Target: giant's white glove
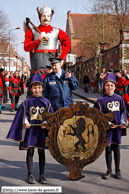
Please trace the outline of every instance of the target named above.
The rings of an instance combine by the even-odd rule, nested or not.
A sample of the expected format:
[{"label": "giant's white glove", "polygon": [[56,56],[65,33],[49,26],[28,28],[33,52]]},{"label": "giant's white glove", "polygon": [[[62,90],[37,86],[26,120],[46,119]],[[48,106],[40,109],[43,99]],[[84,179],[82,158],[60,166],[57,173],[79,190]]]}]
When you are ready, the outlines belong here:
[{"label": "giant's white glove", "polygon": [[64,62],[64,61],[62,59],[61,64],[62,66]]},{"label": "giant's white glove", "polygon": [[46,33],[45,32],[41,32],[38,38],[40,40],[42,40],[45,36],[46,38]]}]

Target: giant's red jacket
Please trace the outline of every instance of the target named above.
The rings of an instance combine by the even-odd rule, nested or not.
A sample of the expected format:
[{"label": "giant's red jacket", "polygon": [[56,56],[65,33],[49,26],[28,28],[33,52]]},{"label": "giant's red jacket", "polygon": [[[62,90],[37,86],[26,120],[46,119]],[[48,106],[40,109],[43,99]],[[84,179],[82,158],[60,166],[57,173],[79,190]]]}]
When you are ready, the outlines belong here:
[{"label": "giant's red jacket", "polygon": [[[70,48],[70,41],[67,35],[63,30],[59,29],[58,39],[60,40],[62,49],[62,54],[61,52],[60,58],[63,60],[65,60],[66,57]],[[31,59],[31,55],[34,48],[35,49],[41,41],[41,40],[38,39],[33,41],[33,33],[31,28],[26,32],[25,36],[24,49],[26,51],[30,51],[30,57]],[[53,27],[50,25],[46,26],[40,25],[37,28],[42,32],[44,31],[47,35],[47,33],[51,33],[52,30],[53,32]]]}]

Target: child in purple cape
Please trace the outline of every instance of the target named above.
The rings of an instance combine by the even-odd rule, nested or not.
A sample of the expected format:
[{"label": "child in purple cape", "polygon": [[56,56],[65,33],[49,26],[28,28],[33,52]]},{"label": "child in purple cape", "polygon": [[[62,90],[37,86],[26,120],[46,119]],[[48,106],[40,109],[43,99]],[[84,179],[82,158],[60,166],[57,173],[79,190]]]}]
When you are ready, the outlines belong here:
[{"label": "child in purple cape", "polygon": [[[108,145],[105,149],[105,154],[107,167],[107,171],[105,175],[104,176],[105,179],[109,179],[112,175],[112,151],[114,152],[115,168],[115,178],[120,179],[121,179],[120,164],[120,148],[122,132],[122,129],[124,129],[126,124],[127,119],[126,116],[126,109],[124,101],[120,96],[114,93],[116,86],[116,78],[115,74],[109,73],[108,73],[104,83],[105,94],[98,99],[94,106],[94,107],[99,109],[103,114],[105,114],[111,111],[112,112],[115,114],[115,118],[113,122],[108,124],[112,125],[111,126],[111,127],[107,132],[106,136],[108,137]],[[117,125],[122,125],[119,127],[115,126]]]},{"label": "child in purple cape", "polygon": [[7,136],[7,139],[13,140],[19,142],[20,142],[20,149],[24,149],[27,150],[27,155],[26,160],[28,172],[28,183],[32,184],[36,183],[35,179],[33,175],[33,171],[32,167],[33,165],[33,161],[34,147],[38,148],[39,162],[39,179],[40,183],[44,184],[47,183],[47,182],[44,176],[45,160],[45,139],[47,136],[47,131],[44,126],[31,126],[31,124],[42,124],[42,118],[41,114],[46,110],[49,112],[54,113],[53,109],[49,101],[45,98],[44,98],[42,94],[43,88],[42,76],[38,74],[37,74],[33,76],[31,83],[31,90],[33,94],[30,98],[26,99],[20,106],[16,114],[11,127]]}]

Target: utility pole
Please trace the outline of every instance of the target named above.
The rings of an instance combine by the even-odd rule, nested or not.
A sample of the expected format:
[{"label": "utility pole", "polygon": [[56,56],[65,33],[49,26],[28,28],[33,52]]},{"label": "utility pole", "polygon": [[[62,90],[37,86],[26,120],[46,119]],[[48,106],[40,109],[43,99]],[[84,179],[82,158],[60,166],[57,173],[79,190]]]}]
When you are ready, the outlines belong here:
[{"label": "utility pole", "polygon": [[104,43],[104,27],[105,29],[104,20],[104,7],[103,0],[102,1],[102,40]]},{"label": "utility pole", "polygon": [[17,27],[17,28],[9,30],[9,73],[10,71],[10,31],[16,30],[21,28],[19,27]]}]

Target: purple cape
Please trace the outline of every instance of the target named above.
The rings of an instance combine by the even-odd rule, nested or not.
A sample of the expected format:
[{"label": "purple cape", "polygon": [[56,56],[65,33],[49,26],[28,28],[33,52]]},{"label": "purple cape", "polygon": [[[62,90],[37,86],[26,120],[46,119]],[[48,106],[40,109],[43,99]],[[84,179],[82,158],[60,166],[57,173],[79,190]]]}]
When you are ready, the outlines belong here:
[{"label": "purple cape", "polygon": [[[126,109],[124,101],[120,96],[116,94],[111,95],[113,96],[109,96],[105,94],[103,96],[98,99],[94,106],[94,107],[98,109],[104,114],[108,113],[109,112],[113,112],[115,115],[115,119],[111,122],[117,125],[120,125],[121,123],[121,116],[123,113],[124,119],[125,124],[127,120],[126,113]],[[120,127],[119,127],[112,129],[110,128],[107,132],[108,141],[108,145],[113,144],[111,143],[121,144],[121,135],[122,131]]]},{"label": "purple cape", "polygon": [[23,142],[22,149],[27,149],[30,147],[45,148],[45,139],[47,135],[47,130],[45,129],[43,129],[39,126],[33,126],[28,129],[25,129],[24,123],[25,121],[25,114],[28,118],[28,120],[30,124],[40,124],[43,122],[41,117],[41,113],[46,110],[51,113],[54,113],[53,109],[49,101],[50,100],[48,100],[42,96],[43,97],[38,97],[31,96],[31,97],[25,100],[19,107],[12,124],[8,134],[7,137],[7,139],[13,140],[19,142]]}]

